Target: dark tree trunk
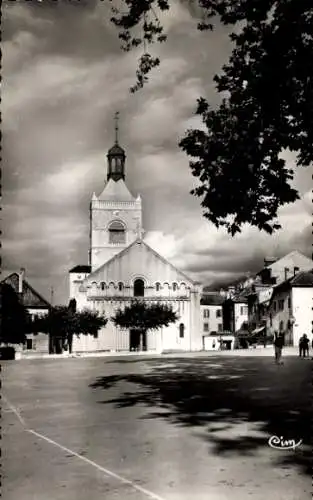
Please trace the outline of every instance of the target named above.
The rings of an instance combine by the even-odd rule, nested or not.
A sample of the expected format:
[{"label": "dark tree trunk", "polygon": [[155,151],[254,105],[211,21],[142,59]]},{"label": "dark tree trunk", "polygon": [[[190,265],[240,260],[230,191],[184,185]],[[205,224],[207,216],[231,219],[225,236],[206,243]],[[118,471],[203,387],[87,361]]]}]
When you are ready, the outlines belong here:
[{"label": "dark tree trunk", "polygon": [[73,339],[73,335],[69,335],[68,338],[68,346],[69,354],[72,354],[72,349]]},{"label": "dark tree trunk", "polygon": [[62,354],[63,351],[62,346],[62,338],[60,337],[56,337],[55,340],[55,353],[58,354]]},{"label": "dark tree trunk", "polygon": [[49,354],[53,354],[55,353],[55,349],[54,340],[53,336],[49,333]]},{"label": "dark tree trunk", "polygon": [[142,349],[143,351],[147,351],[147,333],[146,331],[142,331],[141,334],[141,343]]}]

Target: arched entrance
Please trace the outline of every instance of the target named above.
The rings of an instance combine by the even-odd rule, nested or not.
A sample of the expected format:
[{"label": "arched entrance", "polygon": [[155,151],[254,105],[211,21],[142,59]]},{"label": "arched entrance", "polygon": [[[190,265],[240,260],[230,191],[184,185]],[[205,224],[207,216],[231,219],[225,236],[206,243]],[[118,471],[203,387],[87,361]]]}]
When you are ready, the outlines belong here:
[{"label": "arched entrance", "polygon": [[143,279],[139,278],[137,278],[134,282],[133,288],[133,292],[135,297],[144,297],[144,283]]},{"label": "arched entrance", "polygon": [[130,351],[135,352],[142,351],[146,351],[147,349],[147,333],[148,332],[137,329],[130,329],[130,341],[129,343],[130,347]]},{"label": "arched entrance", "polygon": [[[147,351],[147,332],[143,330],[137,329],[130,329],[130,336],[129,341],[130,351]],[[145,293],[145,281],[141,278],[136,278],[133,283],[133,296],[137,298],[144,297]]]}]

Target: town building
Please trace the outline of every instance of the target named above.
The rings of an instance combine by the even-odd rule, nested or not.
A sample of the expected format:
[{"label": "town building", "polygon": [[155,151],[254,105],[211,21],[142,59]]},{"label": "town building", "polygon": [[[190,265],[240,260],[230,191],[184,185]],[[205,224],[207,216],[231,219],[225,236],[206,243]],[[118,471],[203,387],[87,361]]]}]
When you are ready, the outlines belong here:
[{"label": "town building", "polygon": [[273,289],[269,303],[266,321],[266,329],[273,334],[276,332],[282,332],[285,337],[285,344],[298,346],[300,337],[305,333],[310,340],[310,345],[312,345],[313,336],[312,331],[313,311],[312,313],[313,295],[313,271],[299,272],[294,276],[282,282]]},{"label": "town building", "polygon": [[[35,290],[25,278],[25,270],[22,269],[18,272],[12,273],[2,280],[1,282],[11,286],[15,292],[19,297],[20,302],[26,309],[31,318],[41,317],[49,312],[51,305],[39,292]],[[24,349],[30,352],[49,353],[49,336],[44,333],[35,334],[27,334],[26,344],[24,345]]]},{"label": "town building", "polygon": [[223,310],[222,306],[224,301],[224,297],[222,297],[219,293],[215,292],[206,292],[202,294],[200,302],[200,309],[202,329],[202,333],[205,334],[213,332],[221,332],[223,329]]},{"label": "town building", "polygon": [[[142,347],[146,351],[160,352],[174,350],[201,350],[202,346],[200,311],[201,286],[165,259],[145,242],[142,221],[142,201],[139,194],[135,198],[126,185],[126,155],[118,140],[118,128],[116,123],[115,145],[109,150],[107,157],[107,179],[100,195],[93,194],[90,206],[90,244],[88,265],[77,265],[69,271],[69,299],[75,299],[78,311],[86,308],[103,313],[109,318],[119,309],[131,304],[133,300],[138,299],[152,303],[159,302],[170,305],[179,314],[179,321],[156,331],[149,331]],[[72,352],[99,351],[127,351],[139,349],[138,336],[132,331],[126,331],[118,328],[109,320],[106,326],[100,330],[97,339],[89,336],[74,337]]]},{"label": "town building", "polygon": [[208,333],[203,335],[203,350],[208,351],[231,350],[236,348],[236,337],[232,332],[222,331],[219,333],[214,332]]},{"label": "town building", "polygon": [[312,260],[296,250],[295,250],[278,259],[270,258],[266,258],[264,261],[264,267],[257,274],[261,279],[262,283],[277,285],[286,280],[294,276],[301,271],[310,271],[312,268]]},{"label": "town building", "polygon": [[[248,311],[249,315],[248,322],[248,327],[251,332],[262,334],[266,337],[272,336],[271,329],[268,328],[269,310],[271,298],[275,289],[282,283],[296,276],[303,271],[307,271],[312,269],[312,260],[297,251],[292,251],[285,256],[279,259],[268,258],[264,260],[264,267],[258,272],[253,281],[250,280],[244,288],[244,292],[248,300]],[[291,342],[291,333],[285,338]]]},{"label": "town building", "polygon": [[239,291],[231,290],[227,297],[223,303],[223,326],[225,330],[230,331],[234,333],[238,332],[245,328],[248,323],[248,300],[244,292],[245,291]]}]

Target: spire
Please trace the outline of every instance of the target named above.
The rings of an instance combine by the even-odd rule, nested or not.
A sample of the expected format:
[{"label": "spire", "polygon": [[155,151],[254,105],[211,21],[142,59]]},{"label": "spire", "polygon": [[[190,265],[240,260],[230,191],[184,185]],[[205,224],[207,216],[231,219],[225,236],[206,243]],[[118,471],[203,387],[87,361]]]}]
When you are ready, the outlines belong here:
[{"label": "spire", "polygon": [[118,131],[119,133],[118,124],[119,117],[119,113],[118,110],[115,114],[115,119],[114,117],[115,121],[115,144],[118,145]]},{"label": "spire", "polygon": [[124,149],[120,146],[118,141],[119,137],[118,138],[119,130],[119,112],[116,112],[114,116],[115,124],[115,141],[114,146],[110,148],[107,155],[108,159],[108,167],[107,180],[114,179],[112,180],[117,181],[121,179],[125,179],[125,153]]}]

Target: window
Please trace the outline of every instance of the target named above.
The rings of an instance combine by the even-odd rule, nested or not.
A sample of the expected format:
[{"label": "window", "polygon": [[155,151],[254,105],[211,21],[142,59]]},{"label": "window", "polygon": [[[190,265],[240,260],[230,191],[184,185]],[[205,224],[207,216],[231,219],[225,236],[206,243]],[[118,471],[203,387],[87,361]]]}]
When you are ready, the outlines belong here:
[{"label": "window", "polygon": [[30,350],[33,349],[33,340],[31,339],[26,339],[26,349]]},{"label": "window", "polygon": [[273,311],[276,312],[277,308],[277,303],[275,300],[273,303]]},{"label": "window", "polygon": [[288,297],[288,309],[291,309],[291,297]]},{"label": "window", "polygon": [[185,325],[182,323],[180,323],[179,328],[179,336],[180,338],[184,338],[184,333]]},{"label": "window", "polygon": [[118,285],[118,290],[121,291],[122,291],[124,287],[122,282],[119,282]]},{"label": "window", "polygon": [[114,244],[121,244],[125,243],[125,228],[124,226],[121,222],[115,221],[110,224],[109,229],[109,243]]},{"label": "window", "polygon": [[280,299],[278,302],[280,312],[281,311],[285,310],[284,309],[284,299]]},{"label": "window", "polygon": [[216,311],[216,315],[217,319],[219,317],[221,317],[221,309],[217,309]]},{"label": "window", "polygon": [[209,309],[204,309],[203,312],[203,317],[205,318],[209,318],[209,311],[210,313]]},{"label": "window", "polygon": [[159,292],[161,288],[161,286],[159,282],[157,283],[156,283],[155,287],[156,285],[156,291]]},{"label": "window", "polygon": [[136,279],[134,282],[134,296],[144,296],[144,281],[141,279]]},{"label": "window", "polygon": [[106,287],[106,286],[105,282],[101,282],[101,286],[100,284],[101,288],[101,290],[104,291]]},{"label": "window", "polygon": [[209,324],[208,323],[204,323],[203,325],[203,329],[205,332],[209,331]]},{"label": "window", "polygon": [[248,312],[248,307],[246,306],[241,306],[240,309],[240,315],[246,315]]},{"label": "window", "polygon": [[223,328],[222,327],[222,323],[219,323],[218,326],[218,332],[221,332]]},{"label": "window", "polygon": [[173,291],[177,291],[178,287],[177,283],[173,283]]},{"label": "window", "polygon": [[122,162],[121,158],[113,158],[113,163],[114,171],[117,173],[122,173]]}]

